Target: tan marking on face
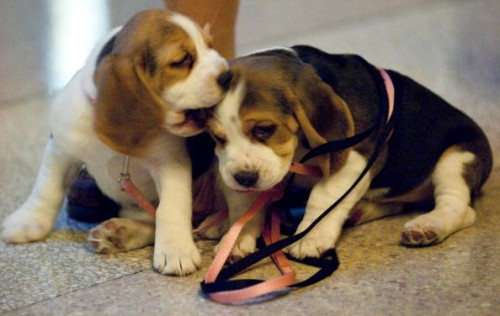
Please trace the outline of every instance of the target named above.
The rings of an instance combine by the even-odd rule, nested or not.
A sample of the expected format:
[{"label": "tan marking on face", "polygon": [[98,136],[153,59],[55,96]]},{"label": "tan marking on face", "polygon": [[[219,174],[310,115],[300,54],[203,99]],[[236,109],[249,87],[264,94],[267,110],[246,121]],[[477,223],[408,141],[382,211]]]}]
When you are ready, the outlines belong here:
[{"label": "tan marking on face", "polygon": [[119,34],[115,43],[115,48],[114,52],[122,56],[127,56],[139,63],[146,70],[151,85],[158,94],[162,93],[164,89],[176,83],[185,79],[189,74],[198,57],[198,53],[192,39],[184,29],[170,19],[172,14],[167,11],[161,10],[151,10],[138,15],[129,22]]},{"label": "tan marking on face", "polygon": [[[154,139],[165,130],[168,121],[167,116],[169,112],[176,111],[176,106],[182,104],[184,110],[191,109],[185,105],[214,104],[223,94],[217,83],[217,76],[227,70],[227,63],[214,51],[208,48],[201,28],[185,17],[158,8],[141,12],[131,18],[117,35],[112,52],[102,59],[95,72],[97,91],[94,127],[101,140],[114,149],[122,153],[138,157]],[[164,92],[181,84],[172,101],[168,101],[170,94]],[[194,81],[211,89],[204,90],[192,85],[182,85],[182,83]],[[202,69],[196,69],[199,60],[204,60]],[[189,96],[189,102],[181,103],[184,96]]]},{"label": "tan marking on face", "polygon": [[[240,76],[238,66],[231,69],[233,73],[232,88],[221,103],[215,108],[213,117],[208,120],[208,127],[217,144],[216,153],[219,158],[219,169],[225,183],[235,189],[249,189],[241,186],[235,178],[240,172],[257,172],[259,180],[250,189],[261,190],[267,189],[281,181],[286,174],[291,163],[298,142],[297,133],[299,126],[291,111],[286,90],[286,82],[271,72],[265,81],[266,73],[246,71],[244,76]],[[277,80],[267,80],[273,75]]]},{"label": "tan marking on face", "polygon": [[[245,96],[240,111],[240,118],[245,135],[254,142],[262,143],[273,150],[277,156],[279,156],[283,162],[290,161],[294,153],[298,140],[297,138],[298,124],[291,111],[292,101],[288,92],[288,80],[278,71],[271,65],[268,67],[261,67],[256,72],[251,71],[251,67],[246,67],[234,66],[233,71],[237,73],[240,68],[244,73],[244,77],[246,85]],[[269,137],[259,138],[261,128],[265,137],[271,127],[275,127]]]},{"label": "tan marking on face", "polygon": [[[279,110],[272,111],[263,109],[272,109],[276,105],[272,103],[264,103],[252,110],[245,108],[242,109],[240,118],[242,123],[242,128],[245,135],[254,142],[258,142],[264,144],[269,147],[283,160],[289,160],[293,154],[297,143],[297,138],[296,134],[298,125],[293,117],[280,112]],[[258,107],[261,107],[260,112]]]},{"label": "tan marking on face", "polygon": [[[237,119],[240,121],[242,131],[250,141],[260,143],[272,149],[275,154],[281,158],[283,162],[290,160],[294,153],[297,143],[297,138],[298,124],[291,112],[286,109],[291,100],[287,100],[286,85],[286,81],[281,77],[279,73],[268,69],[268,71],[262,71],[252,72],[250,68],[242,67],[238,65],[231,69],[233,76],[233,88],[239,79],[244,80],[245,84],[245,90],[244,97],[241,103]],[[225,139],[225,131],[217,121],[212,119],[208,121],[208,126],[216,138]],[[239,76],[239,72],[243,70],[245,74],[244,77]],[[268,133],[271,128],[272,132]]]}]

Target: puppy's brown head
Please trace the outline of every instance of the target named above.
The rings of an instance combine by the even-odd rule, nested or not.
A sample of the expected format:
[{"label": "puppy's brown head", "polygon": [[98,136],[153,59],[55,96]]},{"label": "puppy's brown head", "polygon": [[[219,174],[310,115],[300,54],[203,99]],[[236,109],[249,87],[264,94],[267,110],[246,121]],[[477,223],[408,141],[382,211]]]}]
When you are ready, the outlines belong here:
[{"label": "puppy's brown head", "polygon": [[221,99],[225,87],[229,79],[227,62],[215,51],[211,48],[211,39],[207,32],[184,16],[159,9],[155,9],[137,13],[116,35],[111,53],[102,59],[97,66],[95,77],[97,92],[94,127],[101,140],[114,149],[125,154],[136,156],[140,155],[153,139],[166,129],[175,134],[189,136],[200,132],[202,128],[191,110],[209,107]]},{"label": "puppy's brown head", "polygon": [[[214,110],[213,115],[208,121],[208,127],[217,143],[216,152],[219,159],[219,169],[225,183],[232,188],[238,190],[265,190],[280,182],[287,173],[298,146],[315,147],[330,140],[346,137],[353,133],[353,124],[351,115],[344,101],[326,84],[322,81],[311,67],[303,62],[290,50],[276,50],[235,59],[231,64],[232,80],[230,90]],[[328,155],[316,159],[315,163],[320,166],[325,177],[335,170],[345,160],[345,153]]]}]

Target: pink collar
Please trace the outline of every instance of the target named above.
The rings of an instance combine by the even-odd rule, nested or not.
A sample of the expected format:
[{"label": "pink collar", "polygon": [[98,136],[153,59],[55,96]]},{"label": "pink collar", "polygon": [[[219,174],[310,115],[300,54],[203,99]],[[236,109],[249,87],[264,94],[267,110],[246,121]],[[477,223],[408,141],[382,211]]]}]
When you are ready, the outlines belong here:
[{"label": "pink collar", "polygon": [[87,92],[84,92],[86,98],[89,103],[93,106],[97,105],[96,104],[96,99],[90,96],[91,95]]},{"label": "pink collar", "polygon": [[390,76],[386,70],[382,68],[377,68],[380,73],[382,78],[383,78],[388,98],[388,107],[387,122],[390,120],[394,111],[395,103],[394,105],[395,99],[395,88],[392,80]]}]

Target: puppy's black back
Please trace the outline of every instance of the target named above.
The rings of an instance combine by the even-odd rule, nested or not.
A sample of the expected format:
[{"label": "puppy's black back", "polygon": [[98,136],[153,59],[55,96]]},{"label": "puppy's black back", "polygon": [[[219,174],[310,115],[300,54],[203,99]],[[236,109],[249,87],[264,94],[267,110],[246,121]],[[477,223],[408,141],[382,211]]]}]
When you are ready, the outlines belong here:
[{"label": "puppy's black back", "polygon": [[[429,177],[442,153],[451,146],[458,145],[464,150],[474,153],[478,158],[474,165],[477,175],[477,179],[467,179],[473,191],[477,191],[486,180],[491,171],[492,163],[491,149],[485,135],[476,123],[463,113],[426,88],[409,78],[394,71],[388,71],[395,86],[395,124],[393,133],[388,144],[388,156],[384,167],[372,182],[372,188],[391,188],[388,197],[401,195],[417,186]],[[295,46],[294,49],[302,61],[312,66],[320,77],[334,89],[347,103],[352,113],[356,126],[356,131],[360,132],[374,123],[379,116],[379,111],[386,111],[387,100],[383,81],[377,69],[362,58],[355,55],[340,55],[328,54],[315,48],[304,46]]]}]

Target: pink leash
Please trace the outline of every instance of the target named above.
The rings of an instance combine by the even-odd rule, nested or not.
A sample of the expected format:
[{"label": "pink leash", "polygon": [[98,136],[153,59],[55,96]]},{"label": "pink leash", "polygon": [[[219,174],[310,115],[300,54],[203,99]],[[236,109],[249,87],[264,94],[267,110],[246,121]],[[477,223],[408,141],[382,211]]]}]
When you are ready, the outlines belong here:
[{"label": "pink leash", "polygon": [[[136,186],[131,179],[131,176],[128,169],[130,158],[129,156],[124,156],[124,158],[121,172],[118,180],[119,184],[120,190],[128,193],[128,194],[140,208],[147,212],[154,219],[156,215],[156,207],[151,204],[144,196],[142,193]],[[228,209],[217,212],[209,221],[205,221],[192,231],[194,233],[198,233],[209,228],[217,225],[227,218],[228,214]]]},{"label": "pink leash", "polygon": [[144,210],[153,218],[155,219],[156,209],[144,196],[131,180],[131,177],[128,169],[129,165],[130,157],[125,155],[124,158],[121,172],[118,180],[121,191],[126,191],[132,199],[136,202],[138,206]]},{"label": "pink leash", "polygon": [[155,218],[156,209],[142,194],[139,190],[133,183],[130,179],[125,179],[120,181],[120,185],[121,189],[127,192],[132,199],[136,202],[138,206],[148,213],[152,218]]},{"label": "pink leash", "polygon": [[[275,187],[267,191],[262,192],[246,212],[231,228],[225,236],[205,278],[205,283],[213,283],[217,278],[231,252],[242,229],[248,221],[250,221],[265,205],[277,200],[281,199],[283,192],[282,188]],[[212,299],[221,303],[232,303],[244,301],[275,291],[281,288],[286,287],[294,283],[295,279],[295,273],[284,255],[281,251],[276,253],[271,257],[279,268],[283,275],[263,283],[258,284],[242,289],[213,293],[209,294]],[[279,219],[277,223],[272,223],[273,229],[266,229],[264,235],[266,243],[271,243],[279,239]],[[273,216],[274,222],[279,218],[279,213],[273,212]]]}]

